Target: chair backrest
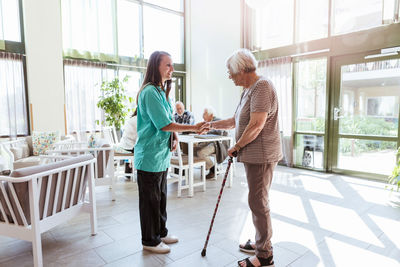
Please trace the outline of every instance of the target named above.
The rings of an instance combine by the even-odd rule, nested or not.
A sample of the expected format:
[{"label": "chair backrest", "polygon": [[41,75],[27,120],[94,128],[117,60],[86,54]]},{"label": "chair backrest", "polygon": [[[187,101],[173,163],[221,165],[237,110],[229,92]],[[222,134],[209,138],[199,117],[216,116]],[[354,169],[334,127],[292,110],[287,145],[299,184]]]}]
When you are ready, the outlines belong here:
[{"label": "chair backrest", "polygon": [[103,138],[109,142],[112,145],[118,144],[120,140],[119,140],[115,127],[111,126],[107,127],[104,127],[102,130],[102,138]]},{"label": "chair backrest", "polygon": [[182,151],[180,146],[181,144],[180,142],[179,145],[178,145],[176,150],[171,156],[171,160],[173,160],[178,161],[179,165],[179,167],[182,167],[183,166]]},{"label": "chair backrest", "polygon": [[112,146],[107,143],[103,143],[99,141],[100,147],[93,148],[89,148],[85,142],[79,142],[71,144],[67,144],[59,149],[52,150],[47,152],[48,154],[53,155],[77,156],[87,154],[91,154],[96,158],[95,167],[95,178],[105,178],[105,175],[111,173],[111,171],[114,167],[114,151]]},{"label": "chair backrest", "polygon": [[39,215],[40,220],[52,216],[69,208],[83,202],[85,194],[88,179],[92,179],[93,175],[91,166],[95,163],[92,155],[85,155],[44,165],[29,167],[16,170],[11,173],[10,177],[0,177],[0,224],[15,224],[26,227],[31,223],[30,194],[34,194],[30,187],[36,186],[39,203]]}]

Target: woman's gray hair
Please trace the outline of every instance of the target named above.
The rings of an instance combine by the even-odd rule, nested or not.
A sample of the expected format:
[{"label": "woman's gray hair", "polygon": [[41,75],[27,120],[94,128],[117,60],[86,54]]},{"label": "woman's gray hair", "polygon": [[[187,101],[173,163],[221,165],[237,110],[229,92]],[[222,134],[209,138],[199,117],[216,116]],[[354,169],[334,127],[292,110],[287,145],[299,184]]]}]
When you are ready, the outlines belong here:
[{"label": "woman's gray hair", "polygon": [[234,52],[226,61],[226,65],[231,74],[236,74],[242,72],[248,73],[251,72],[256,71],[256,70],[258,63],[253,54],[247,49],[239,49]]},{"label": "woman's gray hair", "polygon": [[215,111],[213,107],[209,106],[208,106],[204,108],[204,110],[208,115],[212,115],[215,116]]}]

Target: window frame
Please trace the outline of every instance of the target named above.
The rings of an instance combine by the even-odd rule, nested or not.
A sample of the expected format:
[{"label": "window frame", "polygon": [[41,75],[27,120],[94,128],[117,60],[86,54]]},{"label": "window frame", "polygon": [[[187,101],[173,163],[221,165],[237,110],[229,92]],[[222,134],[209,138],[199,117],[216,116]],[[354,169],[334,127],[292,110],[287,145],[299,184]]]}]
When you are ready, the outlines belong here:
[{"label": "window frame", "polygon": [[[23,18],[23,0],[18,0],[20,25],[21,42],[17,42],[13,41],[5,40],[5,48],[4,52],[14,53],[22,55],[23,78],[25,93],[25,97],[26,101],[25,105],[27,114],[26,115],[27,120],[26,121],[28,131],[26,135],[22,135],[18,134],[17,137],[22,137],[31,135],[31,111],[29,103],[28,85],[27,78],[26,60],[25,47],[24,21]],[[6,135],[2,135],[0,138],[9,138],[12,136]]]}]

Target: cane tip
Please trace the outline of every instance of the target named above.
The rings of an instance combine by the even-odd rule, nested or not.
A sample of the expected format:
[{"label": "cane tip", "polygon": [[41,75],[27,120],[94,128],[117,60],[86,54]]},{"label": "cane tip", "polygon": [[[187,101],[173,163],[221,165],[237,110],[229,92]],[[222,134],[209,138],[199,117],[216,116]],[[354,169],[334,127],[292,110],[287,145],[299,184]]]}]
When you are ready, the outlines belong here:
[{"label": "cane tip", "polygon": [[203,249],[201,253],[202,258],[203,257],[206,256],[206,249]]}]

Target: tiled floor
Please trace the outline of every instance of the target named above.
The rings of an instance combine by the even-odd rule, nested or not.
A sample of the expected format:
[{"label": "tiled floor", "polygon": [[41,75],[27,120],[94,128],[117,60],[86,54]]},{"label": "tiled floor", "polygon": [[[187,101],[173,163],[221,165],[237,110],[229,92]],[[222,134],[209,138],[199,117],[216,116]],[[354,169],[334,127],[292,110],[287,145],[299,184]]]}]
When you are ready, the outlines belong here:
[{"label": "tiled floor", "polygon": [[[207,192],[196,190],[194,198],[176,198],[176,184],[169,185],[168,212],[168,227],[170,232],[180,237],[180,242],[171,246],[171,253],[163,255],[155,255],[142,251],[140,239],[140,228],[138,210],[138,196],[136,184],[121,180],[117,185],[117,198],[115,202],[110,201],[110,191],[106,188],[97,188],[99,233],[95,236],[90,236],[89,215],[82,215],[42,235],[45,266],[191,266],[237,266],[236,261],[246,256],[237,250],[238,242],[255,236],[247,203],[247,186],[242,165],[238,163],[233,188],[225,188],[205,258],[200,255],[220,188],[222,177],[215,181],[207,181]],[[390,196],[384,184],[360,179],[281,167],[277,167],[270,196],[274,232],[273,238],[275,266],[305,267],[326,266],[400,266],[400,209],[390,205]],[[0,236],[0,266],[32,266],[32,256],[30,243]]]}]

